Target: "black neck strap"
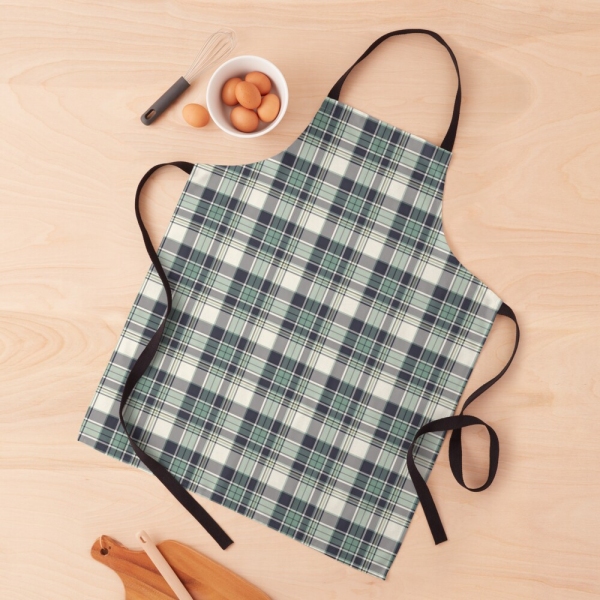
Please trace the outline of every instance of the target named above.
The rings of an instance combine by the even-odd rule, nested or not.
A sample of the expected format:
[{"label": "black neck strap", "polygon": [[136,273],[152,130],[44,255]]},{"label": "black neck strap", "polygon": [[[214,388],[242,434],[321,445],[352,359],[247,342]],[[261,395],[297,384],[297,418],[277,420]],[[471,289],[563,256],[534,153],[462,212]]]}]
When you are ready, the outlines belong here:
[{"label": "black neck strap", "polygon": [[[515,342],[511,356],[503,368],[497,375],[474,391],[466,400],[459,414],[452,416],[432,421],[421,427],[415,435],[407,453],[407,467],[424,512],[427,521],[436,544],[446,541],[447,537],[434,501],[430,491],[415,462],[414,451],[420,437],[428,433],[452,431],[449,446],[449,459],[452,472],[456,480],[461,486],[470,491],[479,492],[488,488],[494,480],[497,471],[499,460],[499,440],[494,430],[482,420],[475,416],[463,414],[471,403],[500,379],[506,372],[514,358],[519,344],[520,332],[515,314],[509,306],[503,303],[497,313],[507,317],[513,321],[515,326]],[[462,446],[462,429],[474,425],[482,425],[487,429],[490,440],[488,478],[481,486],[473,488],[466,486],[463,475]]]},{"label": "black neck strap", "polygon": [[440,147],[451,152],[455,141],[459,119],[461,100],[461,86],[459,68],[456,58],[452,50],[439,34],[429,30],[421,29],[404,29],[390,32],[378,38],[340,78],[330,91],[328,95],[331,99],[339,100],[340,93],[346,79],[356,65],[362,61],[376,48],[384,41],[393,36],[416,33],[428,34],[445,47],[449,53],[453,62],[456,72],[458,80],[458,84],[450,126]]},{"label": "black neck strap", "polygon": [[227,534],[173,475],[160,463],[146,453],[137,443],[128,429],[123,416],[124,408],[129,397],[135,386],[150,364],[157,351],[168,318],[172,308],[172,293],[167,276],[161,264],[142,219],[140,209],[140,197],[143,186],[153,173],[160,168],[169,165],[178,167],[189,175],[193,169],[193,164],[186,162],[174,162],[156,165],[147,172],[138,185],[135,198],[135,212],[147,252],[160,278],[166,293],[167,308],[159,326],[146,346],[135,361],[123,388],[119,408],[119,417],[120,423],[135,453],[142,463],[146,466],[205,529],[224,550],[233,542]]}]

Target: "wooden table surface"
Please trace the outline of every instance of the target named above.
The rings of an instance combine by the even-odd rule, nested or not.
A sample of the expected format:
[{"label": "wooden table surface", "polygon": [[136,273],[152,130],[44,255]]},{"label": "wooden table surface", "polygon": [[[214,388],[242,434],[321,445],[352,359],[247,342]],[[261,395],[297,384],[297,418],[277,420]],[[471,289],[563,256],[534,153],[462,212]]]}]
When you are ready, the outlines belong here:
[{"label": "wooden table surface", "polygon": [[[119,579],[89,556],[93,539],[104,533],[135,547],[135,532],[144,527],[158,541],[171,538],[190,544],[258,585],[276,600],[507,599],[573,600],[600,597],[600,350],[600,13],[596,0],[421,1],[137,2],[130,0],[6,0],[0,8],[1,53],[0,390],[0,598],[12,599],[123,599]],[[463,82],[463,109],[445,191],[444,228],[452,248],[462,262],[514,308],[522,328],[522,344],[508,374],[472,408],[495,428],[501,440],[501,465],[494,485],[481,495],[464,491],[451,477],[445,445],[430,480],[450,541],[435,547],[419,507],[387,582],[365,575],[218,505],[203,502],[237,542],[225,553],[210,541],[152,476],[108,458],[76,441],[79,427],[149,264],[134,217],[133,196],[138,180],[152,164],[174,160],[213,163],[237,163],[263,159],[287,147],[306,126],[335,80],[378,35],[406,26],[430,29],[440,33],[457,53]],[[264,138],[238,141],[211,124],[203,130],[190,129],[180,117],[183,104],[203,101],[208,73],[153,127],[142,127],[138,116],[185,70],[206,36],[222,25],[234,27],[240,40],[234,54],[257,54],[276,62],[287,78],[292,97],[282,125]],[[342,96],[344,101],[439,145],[449,121],[457,81],[446,51],[428,36],[417,35],[391,39],[353,73]],[[159,241],[186,178],[172,169],[159,174],[148,186],[147,212],[154,241]],[[498,319],[467,388],[468,392],[500,370],[512,347],[512,323]],[[466,434],[469,481],[481,480],[485,470],[486,440],[483,430]]]}]

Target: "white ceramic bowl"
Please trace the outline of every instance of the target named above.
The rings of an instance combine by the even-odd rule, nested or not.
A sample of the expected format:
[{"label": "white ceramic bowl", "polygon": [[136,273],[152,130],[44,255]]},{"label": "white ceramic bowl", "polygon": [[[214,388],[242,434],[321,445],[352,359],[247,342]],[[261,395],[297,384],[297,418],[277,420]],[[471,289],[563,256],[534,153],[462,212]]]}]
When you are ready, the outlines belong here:
[{"label": "white ceramic bowl", "polygon": [[[288,103],[288,90],[286,81],[280,70],[271,62],[261,57],[249,55],[244,55],[230,59],[217,68],[208,82],[206,96],[209,114],[218,127],[227,133],[237,137],[246,138],[259,137],[274,129],[282,119],[286,111]],[[244,78],[246,74],[255,71],[264,72],[272,82],[272,92],[280,98],[280,110],[275,120],[270,123],[259,122],[258,129],[251,133],[244,133],[234,128],[230,120],[230,115],[232,108],[224,104],[221,99],[222,86],[231,78],[236,77]]]}]

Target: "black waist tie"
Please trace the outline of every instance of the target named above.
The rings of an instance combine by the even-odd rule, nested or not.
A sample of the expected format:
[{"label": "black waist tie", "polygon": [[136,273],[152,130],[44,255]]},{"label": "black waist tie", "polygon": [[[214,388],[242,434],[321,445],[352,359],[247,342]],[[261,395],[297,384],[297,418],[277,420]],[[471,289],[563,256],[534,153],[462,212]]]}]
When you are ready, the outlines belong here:
[{"label": "black waist tie", "polygon": [[178,167],[189,175],[193,169],[193,164],[186,162],[174,162],[156,165],[147,172],[141,180],[136,191],[135,202],[135,212],[147,252],[161,280],[167,296],[167,309],[158,328],[140,355],[135,362],[125,383],[120,402],[119,411],[119,417],[121,425],[128,438],[132,448],[140,460],[163,484],[206,530],[223,550],[234,542],[206,511],[169,471],[161,464],[143,451],[132,437],[126,426],[123,416],[123,411],[127,401],[133,389],[148,367],[157,351],[166,323],[172,307],[172,292],[166,275],[151,241],[142,219],[139,206],[141,190],[146,182],[155,171],[164,166],[172,165]]},{"label": "black waist tie", "polygon": [[[481,386],[470,395],[465,402],[459,414],[429,422],[418,430],[409,448],[407,458],[407,467],[425,514],[427,521],[436,544],[446,541],[447,537],[432,496],[426,483],[416,466],[413,453],[416,442],[423,435],[433,432],[452,431],[449,446],[449,459],[452,472],[459,484],[470,491],[479,492],[488,488],[494,480],[497,471],[499,458],[499,443],[497,435],[493,429],[482,420],[474,416],[463,413],[470,404],[504,375],[511,363],[516,353],[520,337],[520,331],[514,311],[504,302],[499,309],[498,314],[509,317],[514,323],[516,329],[515,342],[512,354],[505,366],[496,376]],[[483,425],[487,430],[490,437],[488,478],[484,484],[475,488],[468,487],[464,481],[462,459],[462,428],[474,425]]]}]

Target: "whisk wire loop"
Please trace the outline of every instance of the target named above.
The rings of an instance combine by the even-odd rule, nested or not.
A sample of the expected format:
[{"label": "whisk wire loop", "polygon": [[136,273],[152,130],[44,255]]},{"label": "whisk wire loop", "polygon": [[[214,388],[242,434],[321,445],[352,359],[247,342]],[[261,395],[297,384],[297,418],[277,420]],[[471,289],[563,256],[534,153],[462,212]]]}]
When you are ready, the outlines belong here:
[{"label": "whisk wire loop", "polygon": [[184,76],[184,77],[190,84],[197,78],[199,74],[214,64],[227,56],[233,49],[236,43],[236,36],[233,30],[226,28],[222,28],[209,37],[198,53]]}]

